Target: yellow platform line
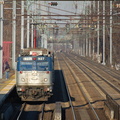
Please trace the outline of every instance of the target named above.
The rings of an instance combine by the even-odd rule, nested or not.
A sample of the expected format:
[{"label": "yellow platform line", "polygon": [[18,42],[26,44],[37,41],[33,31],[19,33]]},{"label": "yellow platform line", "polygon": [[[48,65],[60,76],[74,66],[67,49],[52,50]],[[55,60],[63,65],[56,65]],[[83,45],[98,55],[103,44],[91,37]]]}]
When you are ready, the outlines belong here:
[{"label": "yellow platform line", "polygon": [[1,84],[0,85],[0,86],[4,86],[9,84],[3,84],[5,83]]},{"label": "yellow platform line", "polygon": [[[1,88],[0,93],[4,91],[9,90],[15,85],[15,79],[12,80],[8,83],[10,84],[4,84],[7,86],[2,87],[2,90]],[[8,87],[8,88],[7,89],[7,87]]]},{"label": "yellow platform line", "polygon": [[10,80],[8,80],[3,83],[8,83],[12,81]]},{"label": "yellow platform line", "polygon": [[15,74],[11,76],[10,79],[15,79]]},{"label": "yellow platform line", "polygon": [[11,89],[2,89],[1,92],[4,91],[9,91]]},{"label": "yellow platform line", "polygon": [[11,84],[10,82],[8,83],[4,83],[0,84],[0,86],[4,85],[3,86],[5,85],[14,84],[17,83],[15,81],[11,81]]}]

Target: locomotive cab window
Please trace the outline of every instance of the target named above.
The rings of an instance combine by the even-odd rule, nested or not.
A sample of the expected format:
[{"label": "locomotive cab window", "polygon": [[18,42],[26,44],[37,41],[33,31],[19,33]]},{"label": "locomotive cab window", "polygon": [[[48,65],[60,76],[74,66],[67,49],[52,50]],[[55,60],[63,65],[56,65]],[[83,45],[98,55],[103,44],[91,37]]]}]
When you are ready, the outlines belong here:
[{"label": "locomotive cab window", "polygon": [[48,66],[49,68],[48,63],[49,62],[37,62],[37,69],[41,71],[41,70],[45,71],[48,70]]},{"label": "locomotive cab window", "polygon": [[32,62],[20,62],[20,68],[19,66],[20,70],[24,71],[22,70],[28,71],[26,70],[31,70],[32,68]]}]

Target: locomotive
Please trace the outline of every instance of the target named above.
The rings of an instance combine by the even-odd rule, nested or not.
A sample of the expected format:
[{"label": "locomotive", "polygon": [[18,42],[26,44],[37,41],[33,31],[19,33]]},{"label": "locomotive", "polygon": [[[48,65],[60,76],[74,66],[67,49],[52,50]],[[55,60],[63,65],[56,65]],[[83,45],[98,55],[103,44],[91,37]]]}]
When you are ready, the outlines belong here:
[{"label": "locomotive", "polygon": [[16,80],[16,90],[18,95],[21,99],[23,101],[47,101],[49,97],[53,96],[52,95],[53,88],[54,82],[54,58],[53,53],[49,51],[46,49],[23,49],[17,60]]}]

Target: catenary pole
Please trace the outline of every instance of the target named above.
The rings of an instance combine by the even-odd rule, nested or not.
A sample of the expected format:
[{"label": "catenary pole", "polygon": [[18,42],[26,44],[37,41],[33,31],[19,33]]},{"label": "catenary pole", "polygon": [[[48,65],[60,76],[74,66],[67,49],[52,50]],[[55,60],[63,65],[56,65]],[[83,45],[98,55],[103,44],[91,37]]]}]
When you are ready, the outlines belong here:
[{"label": "catenary pole", "polygon": [[25,48],[24,47],[24,1],[21,1],[21,49]]},{"label": "catenary pole", "polygon": [[13,16],[12,29],[12,67],[15,71],[15,62],[16,48],[16,1],[14,0],[13,3]]},{"label": "catenary pole", "polygon": [[28,6],[27,12],[27,16],[28,14],[27,19],[27,48],[29,48],[30,42],[30,18],[29,14],[30,16],[29,8]]},{"label": "catenary pole", "polygon": [[112,1],[110,1],[110,64],[112,67]]},{"label": "catenary pole", "polygon": [[[95,30],[94,22],[92,28],[93,26],[92,30],[93,28],[92,37],[92,52],[93,58],[92,58],[94,61],[95,55],[94,57],[95,51],[95,33],[94,28]],[[92,10],[93,14],[95,14],[95,11],[94,10],[96,6],[95,5],[95,1],[93,1],[93,5]]]},{"label": "catenary pole", "polygon": [[3,76],[3,4],[0,4],[0,80]]},{"label": "catenary pole", "polygon": [[98,18],[97,25],[97,57],[98,59],[96,60],[99,60],[99,56],[98,58],[100,52],[99,52],[100,40],[99,42],[100,32],[99,34],[100,30],[99,31],[100,27],[99,22],[100,24],[99,19],[99,6],[100,2],[98,1],[97,0],[98,5],[97,6],[97,13],[98,17],[97,20]]},{"label": "catenary pole", "polygon": [[[34,37],[33,30],[34,30],[33,23],[31,26],[31,46],[33,49],[33,35]],[[32,19],[32,23],[35,22],[33,20],[33,16]]]},{"label": "catenary pole", "polygon": [[[85,46],[86,44],[85,48],[86,50],[85,51],[85,55],[88,56],[88,43],[87,30],[85,33]],[[87,17],[86,14],[88,14],[88,10],[86,10],[85,13],[85,20],[86,18],[85,22],[86,26],[88,25],[87,21]]]},{"label": "catenary pole", "polygon": [[103,1],[103,60],[102,64],[105,65],[106,64],[105,61],[105,1]]},{"label": "catenary pole", "polygon": [[[91,33],[89,33],[89,57],[91,57]],[[90,15],[92,15],[92,2],[91,0],[90,7]],[[92,17],[88,18],[92,20]]]}]

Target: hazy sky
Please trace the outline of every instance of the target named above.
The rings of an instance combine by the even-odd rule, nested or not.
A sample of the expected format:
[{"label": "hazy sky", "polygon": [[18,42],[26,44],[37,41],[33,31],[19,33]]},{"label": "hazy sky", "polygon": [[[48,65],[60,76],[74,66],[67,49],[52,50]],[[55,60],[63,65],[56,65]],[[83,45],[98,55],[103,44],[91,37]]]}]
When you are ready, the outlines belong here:
[{"label": "hazy sky", "polygon": [[[56,6],[50,6],[56,8],[57,9],[58,8],[64,10],[65,10],[76,13],[80,14],[83,10],[84,12],[84,7],[89,3],[91,2],[81,1],[57,1],[58,5]],[[72,13],[64,12],[59,10],[55,10],[55,8],[53,11],[60,14],[70,14]],[[51,7],[51,9],[52,9],[52,8]]]},{"label": "hazy sky", "polygon": [[[91,2],[81,1],[57,1],[58,5],[56,6],[50,6],[50,12],[57,13],[55,14],[68,15],[72,15],[84,13],[85,9],[85,6],[89,4]],[[65,17],[56,17],[59,18],[67,18]],[[54,8],[56,9],[53,9]]]},{"label": "hazy sky", "polygon": [[[54,14],[59,15],[57,14],[64,15],[72,15],[84,13],[85,9],[85,5],[86,6],[91,3],[87,1],[39,1],[35,3],[38,3],[34,5],[34,1],[33,4],[31,6],[32,10],[33,8],[34,14],[36,10],[35,10],[37,6],[37,13],[35,14],[39,14],[43,15],[41,14],[45,15],[44,14],[48,15],[48,13],[52,15],[56,15]],[[76,23],[79,21],[72,20],[74,21],[70,20],[72,21],[67,20],[59,21],[52,20],[49,22],[56,23],[54,22],[60,23],[67,22],[65,23],[72,22]],[[76,18],[80,18],[80,16],[78,17],[67,17],[59,16],[55,17],[57,16],[52,16],[51,18],[61,19],[65,18],[72,19]],[[59,4],[56,6],[50,6],[52,5],[48,4],[52,2],[56,2]],[[50,18],[49,16],[47,17],[40,16],[44,19],[46,18]],[[46,21],[41,21],[44,22]]]}]

